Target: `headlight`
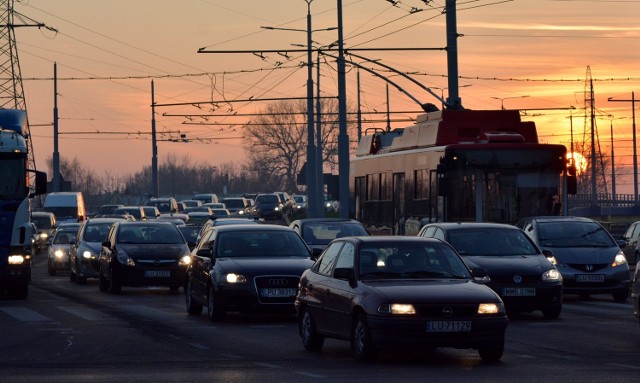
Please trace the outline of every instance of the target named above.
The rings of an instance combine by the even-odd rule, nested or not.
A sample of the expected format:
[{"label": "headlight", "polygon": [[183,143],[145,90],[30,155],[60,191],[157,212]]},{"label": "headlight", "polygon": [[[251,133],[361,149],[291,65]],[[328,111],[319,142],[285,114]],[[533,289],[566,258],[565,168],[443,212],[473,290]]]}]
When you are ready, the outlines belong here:
[{"label": "headlight", "polygon": [[560,273],[557,269],[550,269],[543,273],[542,278],[543,282],[551,282],[562,281],[562,277]]},{"label": "headlight", "polygon": [[622,252],[621,251],[617,253],[612,264],[612,267],[615,267],[623,265],[627,263],[626,258]]},{"label": "headlight", "polygon": [[558,263],[557,259],[553,256],[549,257],[546,258],[550,261],[550,262],[552,265],[557,266],[558,264]]},{"label": "headlight", "polygon": [[55,251],[54,254],[55,257],[59,258],[63,257],[65,253],[61,250],[59,249]]},{"label": "headlight", "polygon": [[127,266],[131,266],[133,267],[136,265],[134,260],[123,253],[119,253],[117,258],[120,263]]},{"label": "headlight", "polygon": [[48,234],[46,233],[41,233],[40,236],[40,238],[44,239],[43,240],[48,238]]},{"label": "headlight", "polygon": [[504,311],[504,307],[500,304],[492,303],[483,303],[478,306],[478,311],[476,312],[480,315],[492,315],[497,314]]},{"label": "headlight", "polygon": [[246,283],[246,278],[242,275],[241,274],[229,273],[228,275],[227,273],[225,279],[227,283],[233,284],[242,283]]},{"label": "headlight", "polygon": [[382,305],[378,308],[378,312],[390,314],[395,315],[415,315],[416,313],[414,306],[411,304],[399,304],[396,303],[392,304],[386,304]]},{"label": "headlight", "polygon": [[239,215],[243,215],[244,214],[244,210],[239,210],[238,213]]},{"label": "headlight", "polygon": [[12,255],[8,257],[8,264],[13,265],[19,265],[24,263],[25,259],[22,255]]},{"label": "headlight", "polygon": [[82,254],[83,258],[88,259],[94,259],[97,257],[89,251],[84,251]]},{"label": "headlight", "polygon": [[191,257],[189,255],[185,255],[179,260],[179,264],[185,266],[190,265],[191,263]]}]

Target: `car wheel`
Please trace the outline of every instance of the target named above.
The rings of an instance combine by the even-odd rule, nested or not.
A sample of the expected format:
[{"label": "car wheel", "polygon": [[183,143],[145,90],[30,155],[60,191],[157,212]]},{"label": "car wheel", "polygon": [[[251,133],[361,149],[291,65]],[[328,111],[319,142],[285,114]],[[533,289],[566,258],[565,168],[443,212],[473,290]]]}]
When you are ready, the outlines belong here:
[{"label": "car wheel", "polygon": [[112,294],[119,294],[121,291],[121,285],[117,279],[117,277],[113,271],[113,269],[110,276],[110,277],[108,281],[108,292]]},{"label": "car wheel", "polygon": [[612,295],[615,302],[625,302],[627,299],[629,295],[629,289],[626,288],[615,291]]},{"label": "car wheel", "polygon": [[303,345],[306,350],[313,351],[319,351],[323,347],[324,341],[324,337],[317,334],[314,320],[312,316],[309,311],[305,309],[302,314],[299,318],[299,331],[302,341]]},{"label": "car wheel", "polygon": [[560,316],[562,307],[561,305],[556,305],[558,306],[549,307],[542,309],[543,316],[547,319],[556,319]]},{"label": "car wheel", "polygon": [[356,319],[353,326],[351,342],[354,355],[356,360],[366,362],[374,361],[377,357],[378,351],[373,343],[368,324],[365,314],[359,314]]},{"label": "car wheel", "polygon": [[482,346],[478,348],[478,352],[481,358],[485,362],[491,363],[498,362],[501,358],[504,351],[504,339],[497,345],[494,344]]},{"label": "car wheel", "polygon": [[48,260],[48,274],[51,276],[55,276],[56,274],[56,270],[54,266],[51,262],[51,260]]},{"label": "car wheel", "polygon": [[99,274],[99,287],[100,291],[105,292],[107,292],[109,286],[109,282],[104,275],[102,271],[102,269],[100,269]]},{"label": "car wheel", "polygon": [[185,287],[185,297],[186,307],[188,314],[193,315],[200,315],[202,312],[203,305],[195,302],[192,297],[191,280],[192,279],[188,278],[187,283]]},{"label": "car wheel", "polygon": [[[70,262],[69,271],[69,277],[70,281],[75,282],[77,280],[77,276],[76,271],[75,273],[72,267]],[[76,265],[76,269],[77,271],[77,267]]]},{"label": "car wheel", "polygon": [[208,295],[208,299],[207,312],[208,316],[211,321],[221,321],[225,319],[226,314],[225,310],[223,306],[220,302],[217,302],[213,285],[210,285]]}]

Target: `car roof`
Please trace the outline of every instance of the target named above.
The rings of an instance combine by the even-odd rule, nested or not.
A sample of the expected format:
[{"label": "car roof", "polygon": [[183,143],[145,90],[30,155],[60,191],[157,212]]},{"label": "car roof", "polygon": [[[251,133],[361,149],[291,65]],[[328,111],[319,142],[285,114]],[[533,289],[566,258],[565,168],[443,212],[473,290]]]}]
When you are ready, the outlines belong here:
[{"label": "car roof", "polygon": [[302,223],[317,222],[338,223],[342,222],[355,223],[362,223],[359,221],[354,219],[346,218],[304,218],[291,222],[298,222]]},{"label": "car roof", "polygon": [[293,232],[293,230],[287,226],[271,224],[258,224],[260,225],[252,224],[237,224],[235,225],[228,225],[216,226],[218,232],[221,233],[228,231],[255,231],[259,232],[270,231],[280,231]]},{"label": "car roof", "polygon": [[573,216],[534,216],[532,217],[523,218],[523,220],[534,220],[538,222],[564,221],[571,222],[577,222],[575,221],[584,222],[597,222],[590,218],[585,217]]},{"label": "car roof", "polygon": [[424,242],[435,243],[442,243],[442,241],[438,239],[413,236],[398,236],[387,235],[383,236],[367,236],[347,237],[343,237],[335,239],[334,241],[343,240],[349,240],[357,242],[363,244],[373,244],[396,243],[407,243],[405,244],[414,243]]},{"label": "car roof", "polygon": [[431,223],[424,226],[437,226],[446,229],[454,229],[461,228],[459,229],[470,228],[499,228],[513,230],[519,230],[519,228],[513,225],[500,223],[486,222],[442,222],[438,223]]},{"label": "car roof", "polygon": [[88,218],[86,221],[87,225],[89,223],[113,223],[122,221],[126,221],[126,219],[125,218],[111,217],[99,217],[97,218]]}]

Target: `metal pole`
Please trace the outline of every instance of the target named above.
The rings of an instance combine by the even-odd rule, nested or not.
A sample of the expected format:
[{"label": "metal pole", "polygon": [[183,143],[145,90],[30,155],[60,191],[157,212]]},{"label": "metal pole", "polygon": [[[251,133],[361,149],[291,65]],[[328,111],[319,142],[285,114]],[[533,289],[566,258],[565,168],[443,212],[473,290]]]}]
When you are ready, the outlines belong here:
[{"label": "metal pole", "polygon": [[158,169],[157,148],[156,133],[155,110],[154,82],[152,79],[151,84],[152,112],[152,125],[151,123],[152,131],[152,192],[154,197],[159,197],[159,190]]},{"label": "metal pole", "polygon": [[317,121],[316,126],[316,161],[317,169],[316,173],[317,189],[317,205],[316,203],[317,215],[320,217],[324,216],[324,186],[323,163],[323,151],[322,128],[322,120],[320,86],[320,53],[318,53],[317,58],[316,73],[317,71],[316,92],[317,97],[316,102],[316,117]]},{"label": "metal pole", "polygon": [[458,36],[456,22],[456,4],[455,0],[446,0],[445,5],[446,16],[447,46],[448,87],[449,93],[446,103],[451,110],[459,110],[463,109],[459,95],[458,86],[458,69],[457,46],[457,40]]},{"label": "metal pole", "polygon": [[58,137],[59,132],[58,119],[57,92],[57,63],[54,63],[54,98],[53,121],[53,126],[54,130],[53,134],[54,140],[54,149],[52,162],[53,172],[53,185],[52,192],[61,192],[60,177],[60,162],[59,158]]},{"label": "metal pole", "polygon": [[358,142],[360,141],[362,134],[362,114],[361,109],[360,88],[360,68],[358,68],[357,73],[357,108],[358,106],[357,113],[357,138]]},{"label": "metal pole", "polygon": [[316,183],[316,169],[314,135],[313,93],[313,72],[312,49],[312,30],[310,5],[313,0],[305,0],[308,9],[307,18],[307,64],[308,68],[307,89],[307,112],[308,124],[307,163],[306,167],[308,208],[307,217],[314,218],[320,216],[317,210],[318,202]]},{"label": "metal pole", "polygon": [[347,114],[346,91],[346,68],[344,55],[343,34],[342,5],[342,0],[337,0],[338,34],[338,43],[339,51],[337,67],[338,69],[338,89],[339,111],[339,127],[338,144],[339,170],[340,218],[349,218],[349,213],[350,209],[349,202],[349,140],[347,132]]}]

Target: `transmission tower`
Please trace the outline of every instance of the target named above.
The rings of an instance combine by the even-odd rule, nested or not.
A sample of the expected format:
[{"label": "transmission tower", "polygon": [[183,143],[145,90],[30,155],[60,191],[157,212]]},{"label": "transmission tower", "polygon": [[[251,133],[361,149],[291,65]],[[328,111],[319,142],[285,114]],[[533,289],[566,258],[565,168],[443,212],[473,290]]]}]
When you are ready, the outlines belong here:
[{"label": "transmission tower", "polygon": [[28,169],[36,169],[33,149],[29,126],[27,109],[19,61],[15,35],[15,28],[22,27],[33,27],[44,28],[58,32],[54,29],[46,26],[45,24],[37,22],[19,13],[15,12],[14,7],[14,0],[1,0],[0,7],[0,107],[3,108],[24,110],[27,116],[26,129],[23,133],[28,142]]}]

